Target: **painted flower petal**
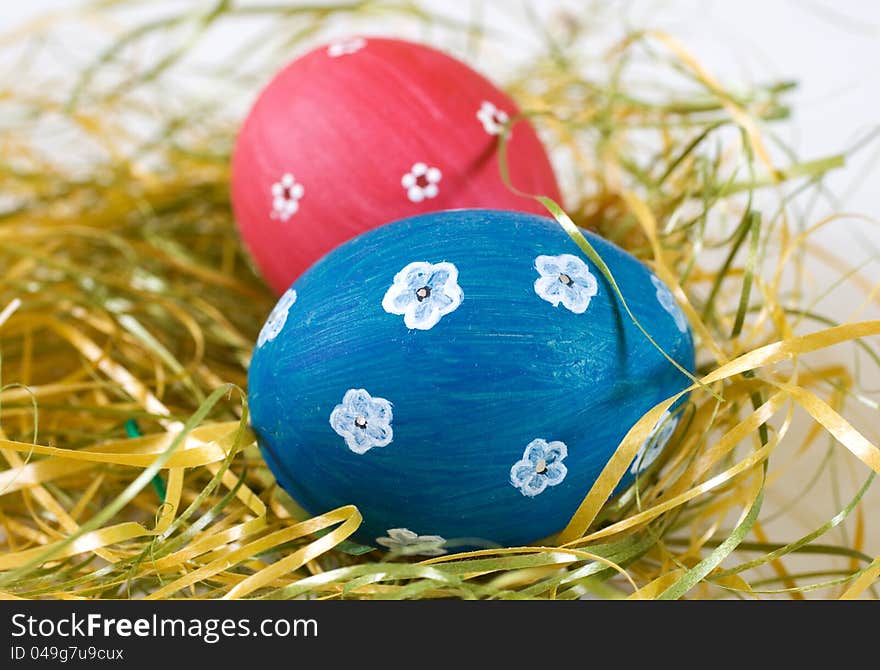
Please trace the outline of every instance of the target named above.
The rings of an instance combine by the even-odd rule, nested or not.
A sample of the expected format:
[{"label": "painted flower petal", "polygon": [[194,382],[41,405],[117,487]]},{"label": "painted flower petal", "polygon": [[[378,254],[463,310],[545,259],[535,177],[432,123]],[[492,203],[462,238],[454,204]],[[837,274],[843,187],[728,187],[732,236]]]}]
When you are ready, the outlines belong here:
[{"label": "painted flower petal", "polygon": [[464,297],[464,292],[460,285],[456,282],[448,282],[444,287],[444,295],[448,296],[452,301],[450,305],[442,307],[442,314],[445,315],[457,309],[462,304]]},{"label": "painted flower petal", "polygon": [[564,254],[560,256],[560,262],[564,269],[563,271],[571,277],[582,276],[590,274],[589,269],[583,260],[570,254]]},{"label": "painted flower petal", "polygon": [[367,436],[366,431],[358,428],[347,433],[345,439],[347,446],[354,452],[358,454],[364,454],[373,446],[379,446],[377,445],[373,445],[372,440]]},{"label": "painted flower petal", "polygon": [[535,468],[533,464],[525,461],[518,461],[512,468],[510,473],[511,481],[515,486],[519,487],[535,473]]},{"label": "painted flower petal", "polygon": [[427,185],[423,190],[425,197],[430,199],[435,197],[439,194],[439,190],[436,184],[430,183],[432,184]]},{"label": "painted flower petal", "polygon": [[408,326],[412,328],[425,330],[431,328],[438,323],[441,316],[433,300],[426,300],[417,305],[411,313],[411,317],[410,322],[414,325]]},{"label": "painted flower petal", "polygon": [[443,285],[448,285],[457,284],[459,275],[457,267],[453,263],[446,261],[434,264],[431,268],[432,276],[436,274],[446,273],[446,278]]},{"label": "painted flower petal", "polygon": [[535,291],[538,295],[557,307],[560,301],[559,297],[566,287],[560,282],[557,276],[548,276],[546,277],[539,277],[535,282],[534,287]]},{"label": "painted flower petal", "polygon": [[394,298],[392,303],[394,307],[394,313],[403,314],[406,308],[409,304],[417,301],[414,291],[406,291],[401,293]]},{"label": "painted flower petal", "polygon": [[338,404],[331,413],[331,423],[338,425],[339,429],[345,431],[350,431],[357,413],[351,409],[350,405],[346,404]]},{"label": "painted flower petal", "polygon": [[297,296],[296,290],[288,289],[282,296],[271,312],[259,334],[257,344],[258,348],[262,346],[266,343],[275,339],[285,326],[290,308],[295,303]]},{"label": "painted flower petal", "polygon": [[476,116],[482,124],[485,132],[491,135],[498,135],[503,131],[503,126],[509,119],[509,115],[492,103],[484,100]]},{"label": "painted flower petal", "polygon": [[563,442],[555,441],[548,443],[545,439],[537,438],[528,444],[524,451],[522,459],[513,464],[510,473],[510,481],[512,485],[520,490],[524,496],[532,497],[544,491],[547,487],[559,484],[566,477],[567,469],[561,461],[567,456],[567,447]]},{"label": "painted flower petal", "polygon": [[538,255],[535,260],[535,269],[542,275],[550,275],[557,276],[560,272],[560,267],[556,257],[544,255]]},{"label": "painted flower petal", "polygon": [[688,322],[686,317],[682,311],[678,308],[673,315],[674,320],[679,331],[683,333],[687,331],[688,326]]},{"label": "painted flower petal", "polygon": [[396,528],[387,530],[388,536],[400,543],[406,543],[414,541],[418,539],[418,534],[406,528]]},{"label": "painted flower petal", "polygon": [[680,421],[680,416],[675,416],[665,421],[661,420],[661,425],[657,435],[656,442],[664,447],[674,433]]},{"label": "painted flower petal", "polygon": [[441,264],[437,264],[427,281],[427,285],[433,289],[441,289],[449,279],[450,275],[449,269]]},{"label": "painted flower petal", "polygon": [[[413,317],[416,321],[421,322],[427,321],[433,317],[432,312],[434,312],[436,307],[433,299],[426,299],[416,305],[413,311]],[[439,320],[439,315],[437,315],[437,320]]]},{"label": "painted flower petal", "polygon": [[423,191],[419,186],[413,186],[408,189],[407,194],[410,201],[417,203],[423,201],[425,197]]},{"label": "painted flower petal", "polygon": [[442,547],[428,545],[428,546],[423,547],[417,552],[419,555],[430,556],[439,556],[448,553],[445,549],[441,548]]},{"label": "painted flower petal", "polygon": [[656,296],[658,301],[665,310],[672,316],[675,323],[680,332],[685,333],[688,328],[688,321],[683,311],[668,286],[656,276],[652,274],[650,278],[656,289]]},{"label": "painted flower petal", "polygon": [[544,457],[547,463],[554,463],[567,457],[567,447],[562,441],[553,441],[546,444]]},{"label": "painted flower petal", "polygon": [[331,426],[338,435],[345,437],[351,432],[351,427],[355,417],[342,405],[338,405],[331,413],[329,421]]},{"label": "painted flower petal", "polygon": [[383,299],[382,305],[386,312],[400,315],[405,313],[409,304],[416,301],[415,291],[425,285],[427,274],[422,268],[431,264],[419,262],[413,262],[406,266],[394,276],[392,283]]},{"label": "painted flower petal", "polygon": [[392,412],[391,403],[383,398],[371,398],[368,403],[368,416],[370,420],[374,422],[377,421],[385,423],[390,419]]},{"label": "painted flower petal", "polygon": [[[330,415],[329,422],[334,431],[342,437],[350,450],[358,454],[366,453],[370,448],[387,446],[393,439],[391,403],[383,398],[374,398],[364,389],[350,389],[344,394],[342,403],[336,406]],[[356,425],[357,417],[364,417],[367,425],[363,428]]]},{"label": "painted flower petal", "polygon": [[[583,260],[571,254],[562,254],[558,256],[539,255],[535,260],[535,267],[541,276],[534,282],[534,290],[538,296],[557,307],[560,303],[567,309],[577,314],[585,312],[592,296],[597,295],[598,283]],[[564,273],[572,281],[563,283],[560,279]]]},{"label": "painted flower petal", "polygon": [[366,429],[362,431],[365,436],[365,441],[369,441],[372,446],[379,447],[386,446],[393,440],[393,431],[391,427],[381,423],[373,421],[368,421]]},{"label": "painted flower petal", "polygon": [[454,298],[444,293],[436,293],[431,296],[431,301],[434,306],[441,314],[441,315],[446,313],[446,309],[455,302]]},{"label": "painted flower petal", "polygon": [[591,296],[585,290],[576,290],[571,287],[567,287],[560,295],[561,301],[564,307],[576,314],[581,314],[585,312],[589,305]]},{"label": "painted flower petal", "polygon": [[498,131],[490,113],[483,111],[477,113],[477,117],[481,124],[484,131],[485,132],[490,135],[497,135]]},{"label": "painted flower petal", "polygon": [[344,395],[342,403],[344,405],[345,409],[353,413],[358,412],[363,412],[366,408],[367,402],[365,389],[349,389]]},{"label": "painted flower petal", "polygon": [[679,416],[670,417],[668,411],[659,421],[640,448],[629,471],[634,474],[647,470],[659,457],[672,436],[680,420]]},{"label": "painted flower petal", "polygon": [[545,440],[539,438],[534,440],[528,444],[523,455],[523,459],[534,465],[542,458],[545,458],[546,452],[548,445]]},{"label": "painted flower petal", "polygon": [[417,316],[416,312],[418,308],[415,310],[410,310],[404,316],[404,322],[407,328],[418,330],[429,330],[439,322],[440,314],[434,310],[421,311]]},{"label": "painted flower petal", "polygon": [[567,473],[567,469],[565,465],[560,462],[556,462],[551,464],[547,465],[546,470],[543,476],[545,477],[547,486],[553,486],[560,483],[565,477]]},{"label": "painted flower petal", "polygon": [[[408,328],[424,330],[430,329],[445,315],[457,309],[463,299],[463,291],[457,283],[458,272],[454,264],[445,261],[437,264],[426,262],[411,262],[395,275],[392,285],[386,292],[382,302],[383,310],[393,314],[403,314],[405,324]],[[429,295],[417,296],[418,289],[427,286],[432,289]]]},{"label": "painted flower petal", "polygon": [[447,553],[443,547],[447,541],[439,535],[429,535],[421,536],[405,528],[395,528],[387,531],[389,537],[382,537],[376,538],[377,544],[386,547],[395,553],[403,555],[418,555],[437,556]]},{"label": "painted flower petal", "polygon": [[366,41],[362,38],[350,38],[332,43],[327,49],[328,57],[337,58],[346,55],[352,54],[358,51],[366,45]]},{"label": "painted flower petal", "polygon": [[429,183],[434,184],[438,183],[442,178],[442,174],[440,170],[435,167],[431,167],[426,171],[425,176]]},{"label": "painted flower petal", "polygon": [[401,183],[404,188],[408,189],[416,184],[416,177],[411,173],[407,173],[402,176]]},{"label": "painted flower petal", "polygon": [[421,176],[426,174],[428,170],[428,166],[422,162],[418,162],[413,165],[411,169],[411,173],[417,177]]},{"label": "painted flower petal", "polygon": [[523,483],[521,490],[523,494],[529,497],[533,497],[539,494],[545,490],[548,484],[545,476],[535,474]]},{"label": "painted flower petal", "polygon": [[399,282],[403,284],[410,290],[414,291],[428,284],[432,275],[431,264],[426,262],[414,262],[407,265],[395,278],[395,283]]},{"label": "painted flower petal", "polygon": [[590,296],[595,296],[598,292],[598,283],[595,276],[588,272],[586,275],[577,275],[572,277],[573,285],[584,291]]}]

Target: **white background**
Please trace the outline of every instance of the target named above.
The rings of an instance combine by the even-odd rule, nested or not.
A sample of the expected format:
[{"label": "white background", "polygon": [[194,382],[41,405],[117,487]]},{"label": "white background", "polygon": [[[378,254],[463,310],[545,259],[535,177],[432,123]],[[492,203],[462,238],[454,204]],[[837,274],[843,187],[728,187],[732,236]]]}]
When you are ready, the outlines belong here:
[{"label": "white background", "polygon": [[[524,7],[530,4],[540,16],[549,17],[563,8],[588,17],[590,13],[620,16],[632,26],[663,29],[679,37],[707,68],[723,81],[731,84],[793,79],[801,85],[791,98],[795,114],[785,133],[803,157],[819,157],[846,149],[880,124],[880,3],[868,0],[665,0],[608,0],[594,3],[583,0],[489,0],[482,2],[484,21],[510,35],[511,50],[524,56],[538,45]],[[833,176],[831,182],[844,210],[858,212],[880,219],[880,201],[877,197],[880,155],[880,142],[873,142],[857,153],[846,169]],[[58,12],[78,6],[69,0],[0,1],[0,36],[48,12]],[[466,20],[473,17],[476,0],[430,0],[424,3],[441,13]],[[207,37],[208,50],[228,51],[231,32],[219,30]],[[198,3],[181,1],[151,3],[179,8]],[[605,7],[600,13],[592,8],[594,4]],[[880,242],[880,234],[873,234],[873,241]]]}]

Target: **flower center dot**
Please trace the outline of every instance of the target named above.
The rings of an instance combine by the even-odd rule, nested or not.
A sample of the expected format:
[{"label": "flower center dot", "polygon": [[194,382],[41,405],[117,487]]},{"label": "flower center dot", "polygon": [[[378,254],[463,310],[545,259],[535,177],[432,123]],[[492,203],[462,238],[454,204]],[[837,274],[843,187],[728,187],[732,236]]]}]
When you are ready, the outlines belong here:
[{"label": "flower center dot", "polygon": [[421,188],[425,188],[429,185],[429,181],[426,175],[423,174],[416,177],[416,185]]},{"label": "flower center dot", "polygon": [[418,289],[417,289],[415,293],[418,301],[421,302],[427,298],[431,295],[431,290],[429,286],[424,286]]},{"label": "flower center dot", "polygon": [[573,283],[573,281],[569,275],[565,273],[559,273],[559,281],[567,286],[571,286]]},{"label": "flower center dot", "polygon": [[367,421],[365,417],[360,415],[356,417],[354,422],[356,427],[361,428],[359,429],[365,430],[367,426]]},{"label": "flower center dot", "polygon": [[536,464],[536,473],[540,475],[546,474],[547,470],[547,466],[545,458],[540,458]]}]

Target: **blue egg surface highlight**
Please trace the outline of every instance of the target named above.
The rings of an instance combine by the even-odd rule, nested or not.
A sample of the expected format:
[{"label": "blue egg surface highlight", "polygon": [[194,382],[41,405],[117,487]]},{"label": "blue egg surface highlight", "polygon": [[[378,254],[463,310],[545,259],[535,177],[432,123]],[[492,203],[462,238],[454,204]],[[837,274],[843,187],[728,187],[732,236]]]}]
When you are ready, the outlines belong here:
[{"label": "blue egg surface highlight", "polygon": [[[407,553],[435,554],[461,547],[527,544],[560,531],[566,524],[627,432],[649,408],[689,386],[689,378],[662,356],[627,315],[606,279],[554,220],[520,213],[488,210],[454,210],[401,220],[367,232],[334,250],[301,276],[280,300],[260,334],[249,369],[249,401],[252,423],[264,456],[281,486],[308,512],[316,515],[346,504],[356,504],[365,519],[355,538],[363,542]],[[694,371],[694,348],[690,326],[667,288],[642,262],[596,235],[584,234],[609,267],[635,316],[660,346],[685,369]],[[657,457],[676,426],[677,416],[669,415],[658,425],[617,490],[622,490]]]}]

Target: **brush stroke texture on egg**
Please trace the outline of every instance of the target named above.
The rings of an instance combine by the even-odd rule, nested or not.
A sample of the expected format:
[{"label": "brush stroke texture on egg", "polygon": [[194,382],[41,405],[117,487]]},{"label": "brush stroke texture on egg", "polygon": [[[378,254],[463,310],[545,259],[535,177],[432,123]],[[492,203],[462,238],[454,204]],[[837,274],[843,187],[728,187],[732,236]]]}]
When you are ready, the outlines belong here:
[{"label": "brush stroke texture on egg", "polygon": [[[534,215],[488,210],[457,210],[405,219],[365,233],[331,252],[294,283],[297,301],[289,306],[282,329],[255,348],[249,375],[249,398],[253,425],[266,458],[281,485],[308,511],[315,514],[354,502],[365,517],[357,538],[374,545],[391,530],[405,529],[416,536],[444,537],[445,547],[526,544],[562,529],[628,430],[651,406],[687,387],[689,380],[657,351],[626,315],[606,280],[555,221]],[[613,273],[633,312],[664,350],[690,371],[694,367],[694,347],[686,320],[646,266],[608,241],[586,234]],[[636,463],[622,483],[627,485],[641,468]],[[652,460],[663,446],[652,443]]]},{"label": "brush stroke texture on egg", "polygon": [[397,39],[353,37],[316,48],[294,60],[273,77],[250,109],[237,138],[232,164],[231,197],[240,232],[261,274],[279,295],[321,256],[362,232],[400,218],[451,208],[480,207],[543,213],[543,207],[533,199],[521,197],[506,186],[499,170],[498,145],[503,132],[510,131],[506,151],[510,180],[518,189],[559,199],[559,189],[543,145],[528,119],[521,118],[514,100],[468,65],[429,46]]}]

